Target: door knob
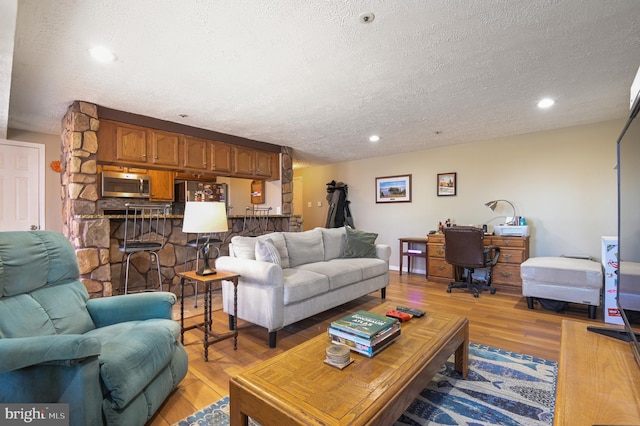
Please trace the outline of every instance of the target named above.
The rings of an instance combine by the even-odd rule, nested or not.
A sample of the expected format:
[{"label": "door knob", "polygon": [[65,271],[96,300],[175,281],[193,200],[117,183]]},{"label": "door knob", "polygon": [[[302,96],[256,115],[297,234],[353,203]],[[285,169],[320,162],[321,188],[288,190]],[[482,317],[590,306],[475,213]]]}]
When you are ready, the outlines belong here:
[{"label": "door knob", "polygon": [[39,228],[39,226],[37,225],[31,225],[30,228],[30,230],[38,230]]}]

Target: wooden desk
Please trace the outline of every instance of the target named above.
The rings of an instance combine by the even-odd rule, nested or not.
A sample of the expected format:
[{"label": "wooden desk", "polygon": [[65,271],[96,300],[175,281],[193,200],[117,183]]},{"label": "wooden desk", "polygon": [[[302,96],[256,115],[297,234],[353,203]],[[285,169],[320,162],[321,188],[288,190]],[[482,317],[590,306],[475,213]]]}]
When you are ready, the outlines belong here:
[{"label": "wooden desk", "polygon": [[[494,245],[500,247],[500,255],[497,263],[492,269],[492,285],[498,287],[500,291],[504,290],[521,294],[522,290],[522,282],[520,272],[520,264],[529,258],[530,237],[508,236],[499,236],[487,235],[484,239],[484,245]],[[455,268],[446,262],[445,257],[444,234],[429,234],[428,251],[429,281],[448,283],[457,278]]]},{"label": "wooden desk", "polygon": [[564,320],[562,324],[561,350],[559,366],[554,425],[578,426],[587,425],[640,425],[640,368],[636,363],[628,343],[587,331],[588,323]]},{"label": "wooden desk", "polygon": [[[411,257],[420,257],[425,259],[425,277],[428,277],[427,256],[427,238],[411,237],[406,237],[404,238],[399,238],[399,274],[402,275],[403,261],[404,256],[407,256],[407,273],[411,273]],[[407,252],[411,249],[416,249],[417,245],[421,251],[420,253]],[[405,248],[405,243],[407,247]]]},{"label": "wooden desk", "polygon": [[[204,360],[208,362],[208,349],[209,345],[228,338],[234,337],[234,350],[237,350],[237,338],[238,334],[237,321],[237,289],[239,275],[218,270],[216,274],[204,276],[197,275],[195,271],[185,272],[179,273],[180,277],[180,298],[181,302],[180,309],[181,341],[184,344],[184,332],[196,328],[202,330],[204,333],[203,345],[204,349]],[[213,310],[212,303],[212,284],[223,281],[224,280],[231,281],[234,286],[233,328],[233,330],[225,333],[217,333],[212,330],[212,314]],[[190,280],[203,283],[205,287],[204,310],[204,320],[200,323],[185,327],[184,324],[184,290],[185,280]],[[212,336],[212,341],[208,338]]]},{"label": "wooden desk", "polygon": [[[264,425],[390,425],[398,418],[439,370],[451,354],[455,354],[455,367],[465,378],[467,373],[469,324],[466,318],[448,314],[429,311],[424,317],[413,319],[401,325],[401,334],[397,340],[372,358],[352,352],[351,356],[356,361],[342,370],[324,363],[327,348],[331,343],[326,332],[243,372],[229,382],[231,426],[248,424],[248,416]],[[371,311],[382,313],[395,308],[394,304],[384,303]]]}]

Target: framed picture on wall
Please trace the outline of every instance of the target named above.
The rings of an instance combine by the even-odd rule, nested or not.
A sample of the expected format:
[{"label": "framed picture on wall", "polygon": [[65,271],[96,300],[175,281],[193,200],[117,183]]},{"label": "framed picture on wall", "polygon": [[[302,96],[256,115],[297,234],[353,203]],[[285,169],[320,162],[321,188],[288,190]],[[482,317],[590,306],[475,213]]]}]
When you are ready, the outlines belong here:
[{"label": "framed picture on wall", "polygon": [[411,174],[407,175],[380,177],[375,177],[376,193],[376,203],[411,202]]},{"label": "framed picture on wall", "polygon": [[437,174],[437,196],[455,196],[457,187],[457,172],[450,172],[448,173],[441,173]]}]

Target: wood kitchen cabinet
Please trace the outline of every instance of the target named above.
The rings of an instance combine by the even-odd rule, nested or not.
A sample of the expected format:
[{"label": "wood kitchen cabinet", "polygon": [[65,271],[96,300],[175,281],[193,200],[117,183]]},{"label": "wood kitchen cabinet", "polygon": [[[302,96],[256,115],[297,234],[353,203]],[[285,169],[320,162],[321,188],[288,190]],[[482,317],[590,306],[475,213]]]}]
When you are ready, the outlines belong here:
[{"label": "wood kitchen cabinet", "polygon": [[279,157],[278,154],[270,152],[256,150],[256,157],[255,162],[256,166],[255,175],[256,177],[263,178],[272,179],[274,175],[278,175],[277,179],[279,179]]},{"label": "wood kitchen cabinet", "polygon": [[222,142],[212,141],[209,147],[210,153],[210,170],[223,173],[231,173],[233,168],[232,161],[232,149],[231,145]]},{"label": "wood kitchen cabinet", "polygon": [[174,184],[174,174],[172,171],[152,170],[148,170],[150,185],[150,194],[149,201],[168,201],[173,202],[175,189]]},{"label": "wood kitchen cabinet", "polygon": [[146,164],[147,160],[147,134],[146,129],[136,126],[112,122],[103,120],[97,133],[99,144],[97,159],[101,161],[114,163],[115,162],[130,164]]},{"label": "wood kitchen cabinet", "polygon": [[254,177],[255,154],[255,150],[250,148],[238,146],[234,146],[232,149],[233,159],[233,173],[237,175],[244,175],[248,177]]},{"label": "wood kitchen cabinet", "polygon": [[187,136],[182,137],[183,151],[182,166],[188,170],[194,170],[207,171],[209,170],[208,159],[208,146],[210,142],[208,140]]},{"label": "wood kitchen cabinet", "polygon": [[107,120],[101,120],[100,127],[97,133],[99,143],[97,157],[98,163],[119,166],[136,166],[197,175],[209,180],[214,179],[217,175],[266,180],[280,180],[279,153],[212,140]]},{"label": "wood kitchen cabinet", "polygon": [[232,150],[233,158],[233,174],[261,179],[274,180],[280,178],[279,173],[279,155],[276,153],[264,151],[243,147],[234,146]]},{"label": "wood kitchen cabinet", "polygon": [[116,160],[121,161],[126,161],[143,163],[147,163],[147,134],[146,129],[135,126],[118,125],[116,128]]},{"label": "wood kitchen cabinet", "polygon": [[178,134],[154,130],[148,130],[149,138],[151,149],[151,156],[150,163],[157,165],[179,167],[179,144],[180,138]]}]

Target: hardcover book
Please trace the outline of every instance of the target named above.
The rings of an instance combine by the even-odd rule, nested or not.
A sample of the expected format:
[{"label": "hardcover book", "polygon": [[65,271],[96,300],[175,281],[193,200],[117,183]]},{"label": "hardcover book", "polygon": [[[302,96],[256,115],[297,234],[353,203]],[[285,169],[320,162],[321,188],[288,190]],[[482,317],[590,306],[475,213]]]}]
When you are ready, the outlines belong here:
[{"label": "hardcover book", "polygon": [[331,323],[331,327],[369,339],[375,338],[373,337],[384,332],[391,328],[398,320],[394,318],[390,318],[380,314],[376,314],[368,311],[361,310],[348,315]]},{"label": "hardcover book", "polygon": [[350,350],[354,352],[359,353],[368,357],[372,357],[378,353],[385,348],[399,337],[401,332],[399,327],[395,332],[389,335],[384,339],[375,345],[371,346],[361,344],[345,338],[332,335],[331,339],[333,343],[341,344],[347,346]]},{"label": "hardcover book", "polygon": [[392,327],[385,331],[378,334],[372,338],[367,338],[329,326],[328,330],[328,334],[332,337],[334,336],[344,338],[352,341],[356,343],[368,346],[373,346],[382,341],[391,334],[400,329],[399,323],[395,323]]}]

